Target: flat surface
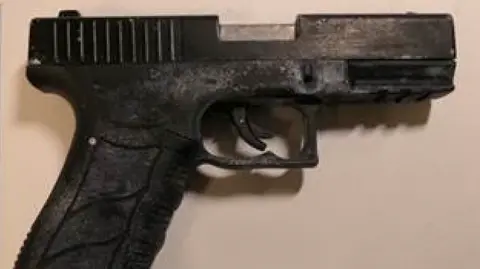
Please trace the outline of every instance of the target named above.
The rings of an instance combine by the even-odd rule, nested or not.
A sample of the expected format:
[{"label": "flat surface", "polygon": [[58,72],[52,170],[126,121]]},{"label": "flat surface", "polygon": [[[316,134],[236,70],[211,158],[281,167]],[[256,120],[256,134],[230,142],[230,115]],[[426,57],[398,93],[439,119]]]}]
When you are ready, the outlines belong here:
[{"label": "flat surface", "polygon": [[[477,75],[478,63],[478,8],[475,1],[431,0],[347,1],[314,1],[300,0],[292,2],[266,1],[224,1],[214,0],[192,1],[130,1],[17,0],[3,1],[1,21],[1,180],[0,184],[1,228],[0,268],[11,268],[23,240],[52,187],[61,168],[73,133],[74,117],[68,103],[58,96],[42,94],[27,83],[24,74],[29,21],[32,17],[55,15],[59,9],[79,9],[86,15],[220,14],[222,22],[237,23],[291,23],[297,13],[424,12],[450,12],[455,17],[459,63],[456,79],[457,92],[430,105],[419,105],[401,109],[380,107],[346,108],[330,111],[324,121],[327,128],[319,133],[320,166],[300,171],[279,171],[260,174],[234,173],[205,167],[201,170],[213,178],[202,193],[189,193],[172,224],[164,251],[159,255],[153,268],[189,269],[194,268],[246,268],[405,269],[441,269],[460,268],[475,269],[480,267],[480,174],[478,162],[480,123],[476,117],[480,112]],[[279,176],[270,178],[264,174]]]}]

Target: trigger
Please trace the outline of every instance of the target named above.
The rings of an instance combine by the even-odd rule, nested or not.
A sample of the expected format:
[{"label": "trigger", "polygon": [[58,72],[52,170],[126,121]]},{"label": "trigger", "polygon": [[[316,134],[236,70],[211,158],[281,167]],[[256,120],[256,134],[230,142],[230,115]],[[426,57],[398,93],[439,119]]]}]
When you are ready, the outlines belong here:
[{"label": "trigger", "polygon": [[270,132],[255,124],[251,123],[250,124],[251,130],[255,137],[257,137],[261,139],[269,139],[275,136]]},{"label": "trigger", "polygon": [[234,107],[232,113],[232,119],[235,126],[238,131],[240,136],[251,146],[256,149],[261,151],[265,150],[267,145],[259,139],[256,135],[257,134],[263,137],[268,136],[268,133],[260,129],[256,125],[255,129],[252,129],[252,125],[248,121],[246,109],[245,107]]}]

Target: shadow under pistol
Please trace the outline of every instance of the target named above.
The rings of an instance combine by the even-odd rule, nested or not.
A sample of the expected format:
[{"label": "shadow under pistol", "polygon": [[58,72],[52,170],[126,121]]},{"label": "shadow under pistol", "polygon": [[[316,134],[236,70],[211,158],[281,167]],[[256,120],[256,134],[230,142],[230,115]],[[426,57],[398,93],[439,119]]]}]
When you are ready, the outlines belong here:
[{"label": "shadow under pistol", "polygon": [[[301,168],[317,166],[316,124],[312,118],[317,107],[330,104],[391,103],[410,103],[439,98],[453,91],[456,53],[453,18],[447,14],[398,14],[298,15],[294,25],[220,25],[217,16],[103,17],[82,17],[77,11],[63,11],[57,18],[35,18],[31,23],[27,76],[30,82],[40,90],[61,94],[69,100],[75,109],[77,124],[74,141],[59,179],[46,204],[35,223],[16,264],[16,269],[52,268],[63,264],[65,268],[149,268],[163,244],[170,219],[181,202],[186,183],[195,167],[203,163],[234,169],[265,168]],[[212,106],[221,106],[245,141],[256,149],[265,150],[263,139],[269,136],[249,121],[248,110],[250,106],[275,104],[290,105],[303,114],[305,139],[299,155],[291,159],[282,158],[268,151],[258,156],[231,159],[213,155],[203,147],[200,124],[205,111]],[[79,215],[92,222],[81,222]]]}]

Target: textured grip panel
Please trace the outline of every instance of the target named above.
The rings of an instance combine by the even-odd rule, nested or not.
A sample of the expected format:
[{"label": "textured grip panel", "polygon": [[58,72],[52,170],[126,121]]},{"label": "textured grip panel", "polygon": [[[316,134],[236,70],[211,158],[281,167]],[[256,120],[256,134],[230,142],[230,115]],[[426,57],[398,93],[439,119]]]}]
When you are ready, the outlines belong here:
[{"label": "textured grip panel", "polygon": [[122,146],[102,138],[87,143],[84,137],[72,150],[61,176],[47,202],[35,222],[16,263],[15,269],[148,269],[164,243],[167,229],[174,212],[180,205],[186,185],[189,171],[193,170],[194,150],[194,142],[169,134],[162,145],[145,147]]}]

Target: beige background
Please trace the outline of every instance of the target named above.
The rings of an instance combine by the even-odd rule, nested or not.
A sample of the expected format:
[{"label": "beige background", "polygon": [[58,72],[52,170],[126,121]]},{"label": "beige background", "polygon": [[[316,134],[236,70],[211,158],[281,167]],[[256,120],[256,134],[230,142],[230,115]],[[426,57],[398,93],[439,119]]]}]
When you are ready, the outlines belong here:
[{"label": "beige background", "polygon": [[[192,1],[72,0],[3,0],[1,20],[1,180],[0,184],[1,228],[0,268],[10,269],[27,231],[46,198],[61,168],[73,132],[74,120],[69,104],[59,97],[40,93],[25,82],[24,69],[29,20],[36,16],[54,16],[59,9],[76,8],[86,15],[153,15],[165,13],[212,13],[220,15],[222,22],[293,22],[296,13],[385,12],[447,12],[454,13],[457,31],[459,64],[456,80],[457,92],[429,106],[422,105],[399,109],[380,108],[346,109],[329,112],[331,121],[338,120],[340,124],[326,124],[331,127],[319,133],[321,160],[319,168],[278,174],[281,178],[269,179],[261,175],[231,175],[224,171],[208,169],[207,174],[217,176],[207,185],[205,193],[190,193],[174,219],[164,251],[158,257],[154,268],[194,269],[294,268],[351,269],[441,269],[480,269],[480,172],[478,168],[480,127],[479,55],[478,5],[468,0],[387,0],[284,1],[235,1],[211,0]],[[366,124],[356,127],[357,120]],[[384,123],[390,126],[375,126]]]}]

